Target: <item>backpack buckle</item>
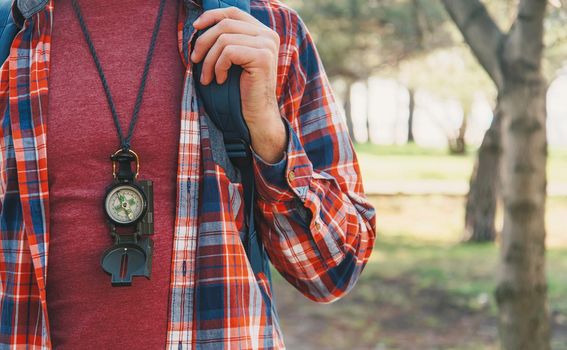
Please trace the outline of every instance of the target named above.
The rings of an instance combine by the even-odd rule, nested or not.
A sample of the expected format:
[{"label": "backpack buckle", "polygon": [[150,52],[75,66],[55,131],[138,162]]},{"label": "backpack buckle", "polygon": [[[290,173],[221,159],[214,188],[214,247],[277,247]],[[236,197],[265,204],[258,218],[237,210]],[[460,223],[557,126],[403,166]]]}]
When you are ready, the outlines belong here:
[{"label": "backpack buckle", "polygon": [[251,151],[249,143],[242,139],[238,138],[239,139],[225,139],[225,147],[229,158],[235,166],[240,167],[248,165],[251,163]]}]

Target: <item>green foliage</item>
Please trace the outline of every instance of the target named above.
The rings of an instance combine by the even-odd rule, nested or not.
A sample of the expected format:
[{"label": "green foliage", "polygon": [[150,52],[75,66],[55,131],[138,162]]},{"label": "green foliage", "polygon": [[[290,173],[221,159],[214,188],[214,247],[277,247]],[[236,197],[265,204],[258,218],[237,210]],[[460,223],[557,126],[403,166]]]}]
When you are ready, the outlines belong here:
[{"label": "green foliage", "polygon": [[[457,98],[467,109],[475,92],[482,91],[490,98],[496,95],[494,86],[469,51],[461,35],[445,12],[440,0],[312,0],[308,1],[286,0],[287,4],[296,9],[307,24],[316,42],[328,75],[332,78],[341,78],[349,80],[363,80],[375,73],[392,76],[407,86],[416,89],[424,89],[444,98]],[[558,75],[558,69],[564,65],[567,54],[567,0],[553,0],[546,21],[546,49],[544,67],[549,80]],[[484,0],[491,16],[505,32],[509,29],[516,17],[517,5],[516,0]]]},{"label": "green foliage", "polygon": [[455,44],[451,47],[431,52],[426,56],[413,59],[402,62],[397,70],[398,77],[408,86],[415,89],[420,88],[435,93],[438,97],[447,98],[456,98],[462,103],[464,108],[469,108],[472,104],[474,92],[483,91],[491,100],[496,94],[496,89],[485,71],[481,69],[474,57],[468,52],[468,48],[464,45]]},{"label": "green foliage", "polygon": [[565,65],[567,54],[567,12],[565,9],[567,6],[567,2],[563,2],[562,8],[552,7],[546,19],[546,41],[545,39],[546,48],[544,66],[544,70],[548,79],[552,79],[557,75],[559,70]]},{"label": "green foliage", "polygon": [[450,35],[439,24],[447,20],[442,7],[437,0],[341,0],[337,1],[327,0],[292,1],[286,1],[298,11],[308,26],[316,42],[329,76],[351,79],[361,79],[387,66],[395,66],[402,60],[434,47],[450,44]]},{"label": "green foliage", "polygon": [[[563,0],[547,0],[550,3],[545,20],[545,43],[546,49],[544,53],[544,72],[549,81],[555,78],[559,71],[566,64],[567,50],[567,1]],[[483,0],[492,18],[497,24],[503,32],[508,32],[513,24],[517,15],[518,5],[516,0]],[[459,42],[464,42],[460,36],[454,41]]]}]

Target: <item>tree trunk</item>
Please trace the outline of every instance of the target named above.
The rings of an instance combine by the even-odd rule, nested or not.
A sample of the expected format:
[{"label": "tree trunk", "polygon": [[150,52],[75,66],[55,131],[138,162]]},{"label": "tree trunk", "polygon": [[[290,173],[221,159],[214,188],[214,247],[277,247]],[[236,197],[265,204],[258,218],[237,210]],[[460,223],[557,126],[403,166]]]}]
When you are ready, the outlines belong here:
[{"label": "tree trunk", "polygon": [[366,79],[365,83],[366,101],[366,106],[365,110],[366,116],[366,123],[368,139],[367,142],[372,145],[372,135],[371,130],[370,115],[371,117],[370,110],[371,101],[370,86],[369,79]]},{"label": "tree trunk", "polygon": [[502,153],[501,166],[504,215],[498,285],[495,294],[499,309],[499,329],[502,348],[506,350],[550,350],[550,326],[545,269],[545,216],[547,145],[546,134],[546,84],[542,71],[542,61],[544,45],[544,22],[547,0],[518,0],[517,5],[517,16],[508,33],[504,34],[488,13],[481,0],[443,0],[446,9],[459,28],[480,63],[497,86],[499,98],[499,113],[502,120]]},{"label": "tree trunk", "polygon": [[457,137],[453,140],[450,148],[451,154],[456,155],[462,155],[466,154],[466,140],[465,138],[468,125],[468,119],[470,112],[470,104],[464,108],[463,117],[458,133]]},{"label": "tree trunk", "polygon": [[501,115],[498,106],[495,111],[493,120],[491,125],[484,135],[483,141],[478,151],[477,158],[471,178],[465,213],[465,229],[464,242],[485,242],[494,241],[496,236],[495,221],[498,196],[499,179],[500,177],[499,167],[501,151]]},{"label": "tree trunk", "polygon": [[419,0],[412,0],[412,9],[413,25],[415,25],[415,40],[417,49],[422,49],[424,46],[424,27],[425,27],[423,19],[423,12],[419,3]]},{"label": "tree trunk", "polygon": [[352,109],[351,98],[352,88],[353,82],[349,80],[346,83],[346,88],[344,100],[344,106],[346,122],[349,134],[351,139],[353,143],[356,143],[356,139],[354,133],[354,126],[352,118]]},{"label": "tree trunk", "polygon": [[512,76],[501,96],[501,105],[503,116],[503,131],[502,187],[504,206],[504,219],[498,288],[495,293],[500,310],[499,319],[501,340],[503,348],[509,350],[545,350],[550,349],[550,321],[547,303],[547,289],[545,269],[545,219],[547,142],[546,137],[546,83],[538,72],[536,77],[526,77],[525,81],[512,80]]},{"label": "tree trunk", "polygon": [[407,142],[409,143],[413,143],[416,141],[415,140],[413,132],[414,116],[415,110],[415,90],[410,88],[409,90],[408,88],[409,98],[409,107],[408,128],[408,137]]}]

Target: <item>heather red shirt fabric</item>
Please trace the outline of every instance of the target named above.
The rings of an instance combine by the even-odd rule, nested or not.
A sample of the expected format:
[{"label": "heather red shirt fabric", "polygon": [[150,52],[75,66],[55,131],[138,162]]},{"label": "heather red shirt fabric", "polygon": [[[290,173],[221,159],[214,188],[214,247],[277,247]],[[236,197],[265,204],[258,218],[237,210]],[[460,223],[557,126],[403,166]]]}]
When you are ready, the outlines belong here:
[{"label": "heather red shirt fabric", "polygon": [[[109,277],[100,267],[101,254],[112,244],[102,207],[105,188],[112,182],[112,170],[109,157],[119,146],[117,135],[97,72],[69,0],[57,0],[52,41],[47,128],[47,147],[51,214],[50,223],[51,231],[47,280],[47,296],[53,344],[56,349],[87,349],[87,344],[98,349],[159,349],[164,347],[166,339],[171,256],[176,204],[176,178],[181,99],[184,69],[177,47],[177,0],[167,0],[165,11],[142,106],[131,146],[141,157],[140,179],[154,180],[155,223],[153,268],[151,280],[135,278],[132,287],[112,288]],[[160,0],[79,0],[82,10],[111,89],[124,131],[128,128]]]}]

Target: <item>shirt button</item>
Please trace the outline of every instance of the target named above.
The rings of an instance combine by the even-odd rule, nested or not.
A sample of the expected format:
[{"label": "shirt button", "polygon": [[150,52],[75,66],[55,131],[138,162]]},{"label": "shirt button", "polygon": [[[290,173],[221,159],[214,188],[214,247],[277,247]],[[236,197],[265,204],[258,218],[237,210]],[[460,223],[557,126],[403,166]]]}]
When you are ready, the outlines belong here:
[{"label": "shirt button", "polygon": [[294,181],[296,177],[294,171],[289,171],[288,174],[288,179],[291,183],[292,182]]},{"label": "shirt button", "polygon": [[317,220],[314,225],[314,226],[317,231],[321,230],[321,225]]}]

